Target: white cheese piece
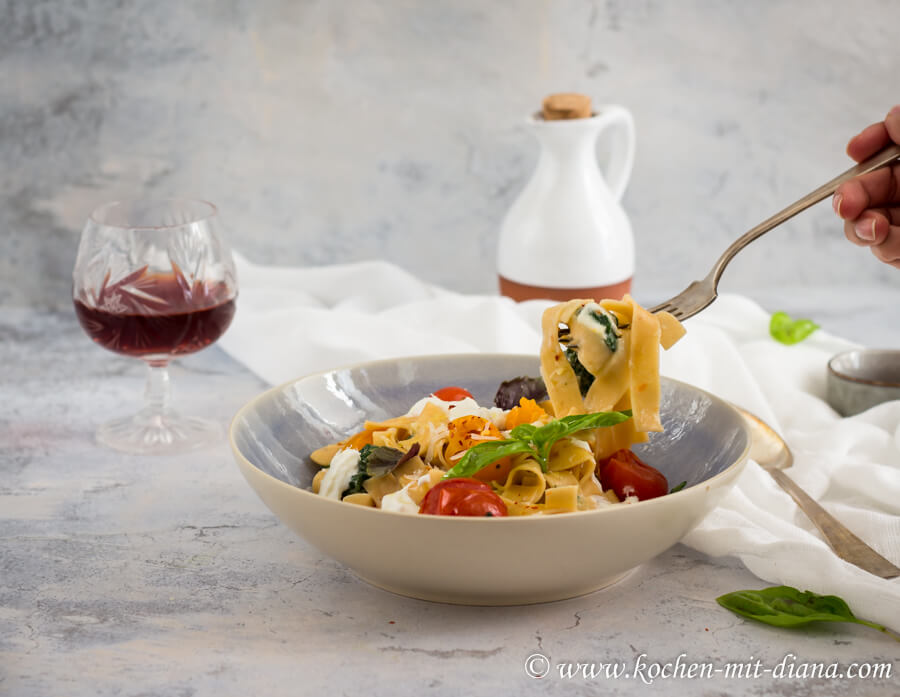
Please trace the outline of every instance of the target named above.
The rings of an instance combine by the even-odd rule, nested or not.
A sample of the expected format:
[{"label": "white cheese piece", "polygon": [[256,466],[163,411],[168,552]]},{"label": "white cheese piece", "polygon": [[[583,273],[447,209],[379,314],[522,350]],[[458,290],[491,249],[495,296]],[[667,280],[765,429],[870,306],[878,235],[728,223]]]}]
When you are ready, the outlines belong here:
[{"label": "white cheese piece", "polygon": [[325,474],[322,479],[318,495],[340,500],[342,494],[347,488],[353,475],[357,472],[360,454],[358,450],[352,449],[344,449],[335,454]]},{"label": "white cheese piece", "polygon": [[567,438],[572,444],[585,450],[593,454],[593,451],[589,443],[586,442],[586,441],[574,438]]},{"label": "white cheese piece", "polygon": [[[611,330],[616,337],[621,336],[616,331],[617,323],[615,317],[608,311],[596,302],[592,302],[585,305],[578,314],[575,319],[576,322],[587,330],[600,335],[605,342],[609,333]],[[610,321],[609,326],[597,320],[595,315],[604,316]]]},{"label": "white cheese piece", "polygon": [[381,501],[381,510],[410,514],[418,514],[419,510],[419,505],[412,500],[408,492],[408,487],[405,487],[395,492],[384,496]]},{"label": "white cheese piece", "polygon": [[407,416],[419,416],[427,403],[431,403],[440,408],[452,420],[463,416],[474,415],[481,417],[493,423],[501,431],[505,426],[507,412],[497,407],[482,407],[473,399],[468,397],[461,400],[448,402],[433,396],[429,396],[419,400],[408,411]]},{"label": "white cheese piece", "polygon": [[429,396],[421,399],[412,406],[407,413],[406,416],[420,416],[426,404],[432,404],[439,407],[446,413],[447,411],[447,405],[452,404],[433,396]]},{"label": "white cheese piece", "polygon": [[602,508],[607,506],[616,505],[604,496],[602,495],[593,495],[588,498],[593,502],[595,508]]}]

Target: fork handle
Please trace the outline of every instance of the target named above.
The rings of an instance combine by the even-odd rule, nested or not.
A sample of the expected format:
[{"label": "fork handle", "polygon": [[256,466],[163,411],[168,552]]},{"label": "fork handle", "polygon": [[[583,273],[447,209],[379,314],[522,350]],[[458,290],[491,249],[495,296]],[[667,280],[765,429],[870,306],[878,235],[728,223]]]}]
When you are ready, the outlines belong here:
[{"label": "fork handle", "polygon": [[888,579],[900,576],[900,569],[873,549],[832,516],[800,487],[782,470],[770,467],[764,467],[780,486],[792,497],[799,507],[819,530],[833,551],[844,560],[880,577]]},{"label": "fork handle", "polygon": [[716,286],[723,271],[732,258],[743,248],[770,230],[832,194],[844,182],[882,167],[900,157],[900,144],[893,144],[834,178],[756,226],[738,238],[731,244],[717,261],[707,277]]}]

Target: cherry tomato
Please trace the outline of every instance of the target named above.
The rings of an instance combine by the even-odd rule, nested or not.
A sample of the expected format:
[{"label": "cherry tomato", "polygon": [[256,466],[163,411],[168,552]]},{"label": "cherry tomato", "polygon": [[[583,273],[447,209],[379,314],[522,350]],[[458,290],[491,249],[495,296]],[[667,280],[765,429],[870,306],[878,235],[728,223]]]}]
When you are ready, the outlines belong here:
[{"label": "cherry tomato", "polygon": [[666,477],[656,469],[643,462],[630,449],[621,449],[597,465],[597,473],[602,485],[606,489],[612,489],[621,500],[629,496],[635,496],[640,500],[646,500],[668,494],[668,483]]},{"label": "cherry tomato", "polygon": [[[455,456],[488,439],[502,440],[502,434],[493,423],[481,417],[474,415],[468,415],[451,420],[448,424],[448,442],[443,455],[452,464],[455,460]],[[473,474],[474,478],[485,482],[496,481],[505,482],[512,465],[512,457],[506,457],[490,464]]]},{"label": "cherry tomato", "polygon": [[513,457],[505,457],[488,465],[474,473],[473,477],[481,481],[488,482],[496,481],[502,483],[507,480],[509,473],[512,468],[513,461]]},{"label": "cherry tomato", "polygon": [[448,386],[431,393],[437,398],[448,402],[455,401],[459,401],[466,398],[474,398],[472,394],[467,390],[463,388],[455,386]]},{"label": "cherry tomato", "polygon": [[428,491],[423,500],[419,512],[423,514],[459,516],[507,516],[507,508],[504,502],[487,484],[471,478],[460,477],[441,481]]}]

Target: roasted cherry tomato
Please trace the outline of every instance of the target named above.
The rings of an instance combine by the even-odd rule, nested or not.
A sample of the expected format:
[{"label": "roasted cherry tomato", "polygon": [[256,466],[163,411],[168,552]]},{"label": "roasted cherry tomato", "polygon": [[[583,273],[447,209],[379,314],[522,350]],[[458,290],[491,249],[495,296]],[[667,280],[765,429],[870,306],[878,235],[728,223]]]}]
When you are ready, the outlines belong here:
[{"label": "roasted cherry tomato", "polygon": [[597,467],[597,474],[604,488],[613,490],[620,499],[624,499],[629,496],[635,496],[640,500],[646,500],[668,494],[668,483],[666,477],[656,469],[643,462],[630,449],[622,449],[599,463]]},{"label": "roasted cherry tomato", "polygon": [[441,481],[428,491],[423,500],[419,512],[423,514],[438,515],[487,517],[498,516],[507,516],[507,507],[501,498],[486,484],[475,479],[460,477]]},{"label": "roasted cherry tomato", "polygon": [[[503,439],[501,433],[493,423],[481,417],[474,415],[468,415],[451,420],[448,424],[448,442],[443,455],[450,463],[456,463],[456,456],[481,442],[492,439],[497,440]],[[504,457],[474,473],[473,478],[486,482],[495,481],[505,482],[512,465],[512,457]]]},{"label": "roasted cherry tomato", "polygon": [[473,398],[473,396],[470,392],[463,388],[455,386],[448,386],[433,392],[433,396],[448,402],[455,401],[459,401],[466,398]]}]

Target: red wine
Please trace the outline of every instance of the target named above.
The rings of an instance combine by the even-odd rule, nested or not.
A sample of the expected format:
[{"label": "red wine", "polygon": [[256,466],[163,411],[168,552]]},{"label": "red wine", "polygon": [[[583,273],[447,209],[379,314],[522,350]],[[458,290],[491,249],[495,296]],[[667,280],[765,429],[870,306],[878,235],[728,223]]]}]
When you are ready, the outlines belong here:
[{"label": "red wine", "polygon": [[100,291],[95,306],[90,306],[78,299],[74,301],[76,314],[83,328],[95,343],[115,352],[136,357],[156,355],[182,355],[192,353],[206,347],[218,339],[231,323],[235,310],[235,300],[228,287],[223,282],[199,282],[189,286],[173,274],[158,274],[126,279],[116,284],[106,286]]}]

